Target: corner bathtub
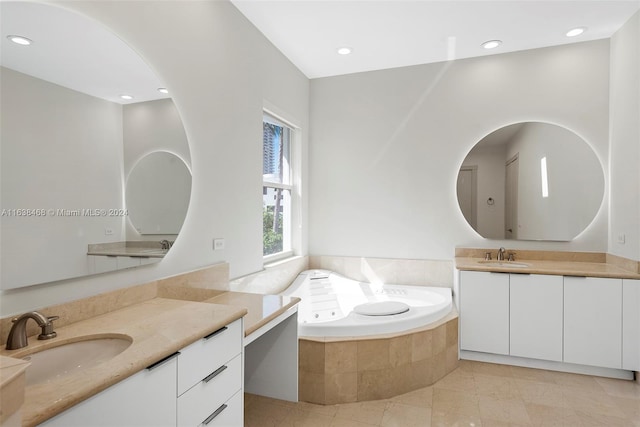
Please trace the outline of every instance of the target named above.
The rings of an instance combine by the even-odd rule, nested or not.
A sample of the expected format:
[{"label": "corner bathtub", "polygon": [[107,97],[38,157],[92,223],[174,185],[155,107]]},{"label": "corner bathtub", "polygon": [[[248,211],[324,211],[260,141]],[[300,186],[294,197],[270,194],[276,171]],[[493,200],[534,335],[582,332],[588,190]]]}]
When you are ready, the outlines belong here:
[{"label": "corner bathtub", "polygon": [[299,355],[299,400],[324,405],[383,399],[406,393],[432,384],[454,370],[458,365],[458,314],[452,303],[451,288],[393,285],[377,285],[355,281],[326,270],[309,270],[301,273],[283,295],[301,297],[298,309]]},{"label": "corner bathtub", "polygon": [[292,285],[281,294],[302,298],[298,310],[298,333],[300,337],[360,337],[374,335],[398,333],[427,325],[446,316],[452,309],[451,288],[396,285],[387,284],[377,285],[348,279],[334,272],[323,270],[309,270],[300,273]]}]

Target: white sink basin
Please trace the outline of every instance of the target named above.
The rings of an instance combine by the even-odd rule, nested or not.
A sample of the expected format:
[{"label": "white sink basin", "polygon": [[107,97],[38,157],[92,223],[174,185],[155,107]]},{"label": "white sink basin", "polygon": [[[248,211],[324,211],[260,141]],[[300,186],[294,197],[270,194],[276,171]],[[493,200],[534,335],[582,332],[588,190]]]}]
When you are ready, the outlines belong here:
[{"label": "white sink basin", "polygon": [[26,370],[26,386],[53,381],[60,377],[81,371],[98,365],[109,360],[119,354],[131,345],[131,338],[108,337],[106,338],[96,338],[64,344],[23,356],[22,359],[32,363]]},{"label": "white sink basin", "polygon": [[526,268],[531,266],[529,264],[512,261],[506,261],[480,260],[482,261],[478,261],[478,263],[493,266],[499,267],[516,268]]}]

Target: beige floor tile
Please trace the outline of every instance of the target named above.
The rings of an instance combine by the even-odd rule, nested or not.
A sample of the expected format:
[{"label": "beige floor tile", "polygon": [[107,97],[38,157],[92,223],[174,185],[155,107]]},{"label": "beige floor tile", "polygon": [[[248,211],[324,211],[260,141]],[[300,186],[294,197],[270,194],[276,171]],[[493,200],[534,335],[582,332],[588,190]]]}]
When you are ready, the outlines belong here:
[{"label": "beige floor tile", "polygon": [[579,420],[580,426],[587,427],[628,427],[632,425],[628,419],[595,414],[576,411]]},{"label": "beige floor tile", "polygon": [[628,419],[639,422],[640,424],[640,401],[637,399],[631,399],[619,397],[610,397],[614,402],[622,411]]},{"label": "beige floor tile", "polygon": [[463,371],[455,370],[438,381],[432,386],[435,388],[446,389],[450,390],[467,392],[472,393],[476,392],[475,380],[473,375],[468,375],[468,373]]},{"label": "beige floor tile", "polygon": [[546,370],[530,368],[523,367],[511,366],[510,368],[511,374],[514,378],[546,383],[550,383],[555,384],[555,380],[554,373]]},{"label": "beige floor tile", "polygon": [[473,364],[477,362],[475,362],[467,360],[459,360],[459,362],[457,370],[461,371],[467,374],[472,375],[473,373]]},{"label": "beige floor tile", "polygon": [[479,414],[475,415],[471,415],[454,412],[444,412],[432,410],[431,427],[483,427]]},{"label": "beige floor tile", "polygon": [[474,374],[476,389],[478,395],[488,396],[500,399],[504,399],[521,398],[516,380],[510,377],[505,377],[481,374]]},{"label": "beige floor tile", "polygon": [[608,395],[619,397],[640,399],[640,384],[634,381],[605,378],[596,377],[595,379],[603,388]]},{"label": "beige floor tile", "polygon": [[544,383],[528,380],[516,379],[516,383],[521,397],[524,402],[555,407],[567,407],[567,403],[565,400],[565,396],[562,387],[558,385],[550,383]]},{"label": "beige floor tile", "polygon": [[387,405],[380,425],[383,427],[427,427],[431,426],[431,409],[429,408],[412,406],[394,402],[392,402]]},{"label": "beige floor tile", "polygon": [[617,406],[612,397],[602,393],[597,394],[588,392],[581,392],[575,388],[572,389],[564,388],[564,398],[568,406],[577,412],[579,411],[588,414],[622,418],[626,418],[626,416],[622,410],[622,409]]},{"label": "beige floor tile", "polygon": [[575,411],[569,408],[561,408],[543,405],[533,404],[526,404],[525,406],[532,426],[561,427],[578,426],[580,423],[579,419]]},{"label": "beige floor tile", "polygon": [[391,398],[390,400],[394,402],[412,406],[422,407],[426,407],[428,408],[432,407],[433,391],[433,387],[425,387],[420,389]]},{"label": "beige floor tile", "polygon": [[472,369],[475,374],[481,374],[508,377],[512,376],[511,368],[510,366],[491,363],[477,362],[473,362]]},{"label": "beige floor tile", "polygon": [[370,427],[374,426],[378,427],[380,425],[376,424],[371,424],[359,422],[357,421],[338,418],[336,418],[338,417],[334,418],[331,424],[331,427]]},{"label": "beige floor tile", "polygon": [[295,405],[297,409],[309,412],[332,417],[337,413],[338,407],[337,405],[324,405],[316,404],[305,402],[299,402]]},{"label": "beige floor tile", "polygon": [[478,396],[474,394],[451,390],[434,388],[433,393],[433,397],[432,408],[434,412],[453,413],[475,416],[479,418],[480,414],[478,400]]},{"label": "beige floor tile", "polygon": [[285,427],[330,427],[333,421],[333,417],[310,412],[295,408],[281,422],[278,426]]},{"label": "beige floor tile", "polygon": [[264,401],[255,401],[245,412],[245,424],[248,426],[255,426],[259,427],[264,426],[280,426],[283,422],[295,408],[290,406],[285,406],[276,404],[272,404]]},{"label": "beige floor tile", "polygon": [[481,420],[482,424],[483,427],[530,427],[530,424],[524,424],[509,422],[502,421],[498,420],[482,418]]},{"label": "beige floor tile", "polygon": [[556,384],[567,387],[577,387],[584,391],[588,391],[596,393],[604,393],[604,388],[596,381],[595,377],[584,375],[559,372],[553,372],[552,376]]},{"label": "beige floor tile", "polygon": [[488,396],[479,396],[479,407],[482,421],[486,419],[523,425],[530,425],[530,420],[524,404],[521,399],[517,398],[513,399],[498,399]]},{"label": "beige floor tile", "polygon": [[338,418],[356,421],[370,424],[379,425],[381,421],[387,404],[387,400],[380,400],[378,401],[372,401],[352,403],[337,405],[338,407],[335,417]]}]

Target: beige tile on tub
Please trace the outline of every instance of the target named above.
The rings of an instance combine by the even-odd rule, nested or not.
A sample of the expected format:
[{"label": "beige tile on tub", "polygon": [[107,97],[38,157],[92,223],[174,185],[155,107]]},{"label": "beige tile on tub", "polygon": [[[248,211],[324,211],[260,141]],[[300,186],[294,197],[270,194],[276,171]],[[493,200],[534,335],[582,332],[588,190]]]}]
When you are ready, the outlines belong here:
[{"label": "beige tile on tub", "polygon": [[357,372],[386,369],[390,367],[389,356],[389,339],[375,339],[373,340],[363,340],[357,341]]},{"label": "beige tile on tub", "polygon": [[356,402],[358,398],[358,372],[347,372],[345,373],[341,373],[325,374],[325,404],[331,405],[330,404],[350,402]]},{"label": "beige tile on tub", "polygon": [[325,373],[330,374],[338,373],[357,372],[357,343],[354,341],[343,341],[341,342],[328,342],[324,344],[325,360]]}]

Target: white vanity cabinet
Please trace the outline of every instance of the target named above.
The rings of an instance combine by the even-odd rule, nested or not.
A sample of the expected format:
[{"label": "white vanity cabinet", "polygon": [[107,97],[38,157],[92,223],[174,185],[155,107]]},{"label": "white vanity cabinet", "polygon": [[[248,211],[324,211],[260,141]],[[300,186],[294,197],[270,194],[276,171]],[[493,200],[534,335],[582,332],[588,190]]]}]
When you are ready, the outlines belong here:
[{"label": "white vanity cabinet", "polygon": [[121,426],[152,427],[175,426],[176,418],[176,405],[175,389],[177,366],[177,353],[116,384],[41,424],[47,427],[108,427]]},{"label": "white vanity cabinet", "polygon": [[527,274],[509,274],[510,284],[510,327],[509,354],[513,356],[555,361],[562,361],[563,353],[563,276]]},{"label": "white vanity cabinet", "polygon": [[622,279],[586,277],[564,277],[564,362],[611,368],[622,368]]},{"label": "white vanity cabinet", "polygon": [[124,426],[147,427],[203,426],[212,427],[237,427],[243,425],[243,340],[244,332],[242,319],[238,319],[140,372],[116,384],[41,424],[47,427],[117,427]]},{"label": "white vanity cabinet", "polygon": [[623,332],[623,345],[622,368],[628,370],[640,371],[640,280],[623,279],[623,324],[622,328]]},{"label": "white vanity cabinet", "polygon": [[242,426],[243,420],[242,372],[243,364],[243,329],[241,320],[237,320],[183,349],[178,359],[177,404],[177,426],[194,427],[202,425],[213,426]]},{"label": "white vanity cabinet", "polygon": [[509,355],[509,274],[471,271],[460,271],[460,349],[464,350]]}]

